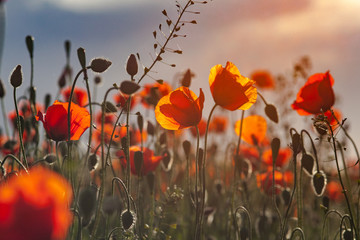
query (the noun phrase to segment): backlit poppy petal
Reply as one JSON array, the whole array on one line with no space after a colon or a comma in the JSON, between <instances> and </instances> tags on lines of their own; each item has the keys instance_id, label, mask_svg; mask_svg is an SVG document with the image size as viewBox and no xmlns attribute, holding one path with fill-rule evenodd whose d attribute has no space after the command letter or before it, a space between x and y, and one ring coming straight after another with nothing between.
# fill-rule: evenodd
<instances>
[{"instance_id":1,"label":"backlit poppy petal","mask_svg":"<svg viewBox=\"0 0 360 240\"><path fill-rule=\"evenodd\" d=\"M250 108L256 101L257 95L257 90L253 85L254 81L242 76L236 66L228 61L224 69L221 65L217 65L213 67L210 71L209 80L210 89L213 97L216 104L224 108L232 111L238 109L246 110Z\"/></svg>"},{"instance_id":2,"label":"backlit poppy petal","mask_svg":"<svg viewBox=\"0 0 360 240\"><path fill-rule=\"evenodd\" d=\"M266 135L267 125L265 118L261 116L257 115L253 115L245 118L244 117L242 129L242 134L241 138L246 142L253 145L258 145L264 140ZM240 134L241 120L238 120L235 124L235 131L238 136Z\"/></svg>"},{"instance_id":3,"label":"backlit poppy petal","mask_svg":"<svg viewBox=\"0 0 360 240\"><path fill-rule=\"evenodd\" d=\"M297 98L291 106L295 110L301 115L319 114L320 113L325 112L330 109L333 105L335 101L335 96L332 87L334 80L328 71L325 73L318 73L311 76L309 78L305 85L301 88L297 95Z\"/></svg>"},{"instance_id":4,"label":"backlit poppy petal","mask_svg":"<svg viewBox=\"0 0 360 240\"><path fill-rule=\"evenodd\" d=\"M160 99L155 109L155 115L157 120L162 127L169 130L176 130L193 126L196 126L200 121L202 116L202 112L204 99L204 95L201 89L199 98L191 91L185 87L180 87Z\"/></svg>"}]
</instances>

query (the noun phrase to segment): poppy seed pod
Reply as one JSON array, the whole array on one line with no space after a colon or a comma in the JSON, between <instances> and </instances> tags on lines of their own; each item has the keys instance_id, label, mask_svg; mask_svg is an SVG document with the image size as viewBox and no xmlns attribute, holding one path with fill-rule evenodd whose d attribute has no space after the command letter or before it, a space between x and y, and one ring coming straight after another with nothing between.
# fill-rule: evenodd
<instances>
[{"instance_id":1,"label":"poppy seed pod","mask_svg":"<svg viewBox=\"0 0 360 240\"><path fill-rule=\"evenodd\" d=\"M85 49L80 47L79 49L78 47L77 53L80 64L83 69L87 68L86 67L86 60Z\"/></svg>"},{"instance_id":2,"label":"poppy seed pod","mask_svg":"<svg viewBox=\"0 0 360 240\"><path fill-rule=\"evenodd\" d=\"M324 192L326 187L327 181L326 175L325 175L323 171L319 171L314 174L313 174L311 183L312 183L311 185L313 189L316 196L321 197Z\"/></svg>"},{"instance_id":3,"label":"poppy seed pod","mask_svg":"<svg viewBox=\"0 0 360 240\"><path fill-rule=\"evenodd\" d=\"M92 60L90 64L91 69L95 72L100 73L104 72L111 66L112 62L104 58L96 58Z\"/></svg>"},{"instance_id":4,"label":"poppy seed pod","mask_svg":"<svg viewBox=\"0 0 360 240\"><path fill-rule=\"evenodd\" d=\"M120 88L121 92L125 94L130 95L134 93L138 90L140 89L140 85L132 81L131 81L126 80L121 83Z\"/></svg>"},{"instance_id":5,"label":"poppy seed pod","mask_svg":"<svg viewBox=\"0 0 360 240\"><path fill-rule=\"evenodd\" d=\"M26 36L25 40L28 51L30 55L30 58L33 58L34 42L34 37L29 35L27 36Z\"/></svg>"},{"instance_id":6,"label":"poppy seed pod","mask_svg":"<svg viewBox=\"0 0 360 240\"><path fill-rule=\"evenodd\" d=\"M125 230L127 230L131 228L135 224L135 220L134 216L132 212L128 210L124 211L121 215L122 225Z\"/></svg>"},{"instance_id":7,"label":"poppy seed pod","mask_svg":"<svg viewBox=\"0 0 360 240\"><path fill-rule=\"evenodd\" d=\"M22 83L23 78L22 74L22 70L21 65L17 65L12 72L10 77L10 81L11 85L15 88L19 87Z\"/></svg>"},{"instance_id":8,"label":"poppy seed pod","mask_svg":"<svg viewBox=\"0 0 360 240\"><path fill-rule=\"evenodd\" d=\"M136 58L134 54L131 54L128 59L127 61L126 70L128 74L132 77L136 75L138 71L138 66Z\"/></svg>"},{"instance_id":9,"label":"poppy seed pod","mask_svg":"<svg viewBox=\"0 0 360 240\"><path fill-rule=\"evenodd\" d=\"M268 118L273 121L273 122L278 123L278 115L277 110L275 106L271 104L266 104L265 108L265 112Z\"/></svg>"},{"instance_id":10,"label":"poppy seed pod","mask_svg":"<svg viewBox=\"0 0 360 240\"><path fill-rule=\"evenodd\" d=\"M0 78L0 98L4 98L6 92L2 81Z\"/></svg>"},{"instance_id":11,"label":"poppy seed pod","mask_svg":"<svg viewBox=\"0 0 360 240\"><path fill-rule=\"evenodd\" d=\"M52 154L48 154L44 157L44 161L51 165L52 164L55 162L56 162L57 159L56 155Z\"/></svg>"}]
</instances>

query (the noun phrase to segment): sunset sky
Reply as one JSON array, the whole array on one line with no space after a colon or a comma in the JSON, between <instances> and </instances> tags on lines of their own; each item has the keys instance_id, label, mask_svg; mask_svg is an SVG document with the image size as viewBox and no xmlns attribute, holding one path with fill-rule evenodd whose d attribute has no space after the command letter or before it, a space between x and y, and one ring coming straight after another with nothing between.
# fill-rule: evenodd
<instances>
[{"instance_id":1,"label":"sunset sky","mask_svg":"<svg viewBox=\"0 0 360 240\"><path fill-rule=\"evenodd\" d=\"M187 24L182 31L187 37L174 40L171 46L183 50L183 55L167 54L163 56L167 63L175 63L177 67L171 68L164 64L158 64L151 76L157 79L162 79L172 82L175 74L190 68L196 75L192 87L193 91L198 94L200 86L204 91L207 106L214 104L208 86L208 76L211 67L217 64L225 65L227 61L232 61L239 69L242 74L246 76L256 69L268 69L274 74L286 73L301 56L308 55L313 62L313 73L330 71L335 80L334 91L341 99L334 105L341 110L351 126L350 131L359 145L360 141L360 110L356 107L360 101L360 85L359 81L360 71L360 0L304 0L300 1L278 0L214 0L205 5L200 4L194 7L192 11L201 11L199 15L188 14L185 20L197 20L197 25ZM6 98L7 110L13 109L13 105L8 80L11 70L18 64L22 65L26 83L18 90L21 94L29 84L29 67L30 63L24 40L26 35L33 35L35 39L35 78L34 82L37 87L39 101L48 92L55 94L57 90L55 86L65 62L63 43L68 38L72 43L72 63L76 72L80 67L75 53L78 46L86 49L88 59L103 56L113 61L113 65L104 75L103 93L106 88L127 78L124 67L129 54L138 52L141 56L144 65L148 66L154 53L152 47L154 40L151 33L165 20L161 12L165 8L172 17L176 18L175 1L169 0L34 0L9 0L5 3L7 14L5 46L0 74L8 89ZM148 77L143 83L153 82Z\"/></svg>"}]
</instances>

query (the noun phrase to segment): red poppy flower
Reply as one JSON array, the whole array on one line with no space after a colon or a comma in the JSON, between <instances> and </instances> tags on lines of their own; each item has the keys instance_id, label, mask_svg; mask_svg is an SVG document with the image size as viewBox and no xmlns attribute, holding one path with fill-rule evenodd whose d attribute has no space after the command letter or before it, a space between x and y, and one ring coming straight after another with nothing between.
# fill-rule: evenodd
<instances>
[{"instance_id":1,"label":"red poppy flower","mask_svg":"<svg viewBox=\"0 0 360 240\"><path fill-rule=\"evenodd\" d=\"M29 175L24 173L19 176L10 178L6 184L0 185L0 225L1 239L21 240L25 239L29 240L48 239L56 240L65 239L69 227L72 221L72 215L69 208L72 198L72 190L70 184L61 176L45 168L32 168Z\"/></svg>"},{"instance_id":2,"label":"red poppy flower","mask_svg":"<svg viewBox=\"0 0 360 240\"><path fill-rule=\"evenodd\" d=\"M273 179L273 174L271 168L266 172L257 174L256 179L257 177L257 186L264 192L269 195L273 194L272 193ZM284 173L277 171L275 171L275 177L274 175L275 185L275 194L279 194L283 188L293 183L293 176L292 172L289 171Z\"/></svg>"},{"instance_id":3,"label":"red poppy flower","mask_svg":"<svg viewBox=\"0 0 360 240\"><path fill-rule=\"evenodd\" d=\"M117 106L124 110L125 111L127 110L127 106L126 106L129 95L125 94L122 93L121 95L120 93L115 95L114 96L113 98ZM130 111L131 110L132 110L136 104L136 98L133 96L131 99Z\"/></svg>"},{"instance_id":4,"label":"red poppy flower","mask_svg":"<svg viewBox=\"0 0 360 240\"><path fill-rule=\"evenodd\" d=\"M52 106L48 107L46 114L43 114L39 111L35 119L42 121L47 134L49 138L55 141L63 141L68 139L68 123L67 119L68 113L68 103L63 103L56 100ZM70 112L71 112L70 116L71 120L70 129L70 140L78 140L87 128L90 127L90 117L89 112L85 109L72 102Z\"/></svg>"},{"instance_id":5,"label":"red poppy flower","mask_svg":"<svg viewBox=\"0 0 360 240\"><path fill-rule=\"evenodd\" d=\"M160 99L170 93L172 89L170 85L168 83L164 82L161 84L157 82L153 84L145 84L142 91L140 92L138 96L140 96L141 100L140 100L143 105L145 108L149 108L152 106L156 106L159 100Z\"/></svg>"},{"instance_id":6,"label":"red poppy flower","mask_svg":"<svg viewBox=\"0 0 360 240\"><path fill-rule=\"evenodd\" d=\"M88 102L87 91L83 89L76 87L75 88L73 94L72 101L82 107L89 103ZM70 97L72 87L68 87L62 91L62 96L63 94L64 101L68 102Z\"/></svg>"},{"instance_id":7,"label":"red poppy flower","mask_svg":"<svg viewBox=\"0 0 360 240\"><path fill-rule=\"evenodd\" d=\"M327 185L326 187L327 195L328 196L330 200L337 201L338 201L342 200L344 195L343 196L343 191L341 186L340 183L334 181L330 181Z\"/></svg>"},{"instance_id":8,"label":"red poppy flower","mask_svg":"<svg viewBox=\"0 0 360 240\"><path fill-rule=\"evenodd\" d=\"M293 104L291 105L294 110L297 110L298 114L303 115L317 114L328 111L333 105L335 101L335 96L332 87L334 83L334 80L329 71L325 73L318 73L313 75L309 77L306 83L300 90L297 95L297 97Z\"/></svg>"},{"instance_id":9,"label":"red poppy flower","mask_svg":"<svg viewBox=\"0 0 360 240\"><path fill-rule=\"evenodd\" d=\"M218 116L214 116L211 121L209 125L209 131L218 133L222 133L226 131L228 124L228 119L226 117Z\"/></svg>"},{"instance_id":10,"label":"red poppy flower","mask_svg":"<svg viewBox=\"0 0 360 240\"><path fill-rule=\"evenodd\" d=\"M275 164L276 167L280 167L281 168L286 165L289 161L292 154L292 151L288 148L284 148L286 149L280 149ZM273 150L269 149L265 151L264 151L262 156L263 162L269 166L273 166L272 151Z\"/></svg>"},{"instance_id":11,"label":"red poppy flower","mask_svg":"<svg viewBox=\"0 0 360 240\"><path fill-rule=\"evenodd\" d=\"M158 166L160 162L163 158L162 156L154 156L154 155L153 151L145 147L143 149L143 163L141 169L141 174L142 176L146 176L149 172L155 171L156 167ZM135 175L139 175L136 171L134 159L135 152L141 151L141 147L137 146L131 146L129 150L130 152L130 159L131 173ZM120 160L124 168L125 166L126 168L126 159L123 151L122 150L117 152L118 157L120 157Z\"/></svg>"},{"instance_id":12,"label":"red poppy flower","mask_svg":"<svg viewBox=\"0 0 360 240\"><path fill-rule=\"evenodd\" d=\"M130 134L130 145L134 145L142 143L141 142L141 134L139 129L135 129L131 127L129 128ZM127 133L127 129L125 126L121 126L119 131L117 131L117 133L119 136L121 138L125 137ZM147 133L144 129L142 133L143 141L145 142L147 138Z\"/></svg>"},{"instance_id":13,"label":"red poppy flower","mask_svg":"<svg viewBox=\"0 0 360 240\"><path fill-rule=\"evenodd\" d=\"M250 108L256 101L257 95L257 90L253 85L254 81L242 76L236 66L228 61L224 69L220 64L215 66L210 70L209 81L210 89L214 100L216 104L226 109L233 111L237 109L245 110Z\"/></svg>"},{"instance_id":14,"label":"red poppy flower","mask_svg":"<svg viewBox=\"0 0 360 240\"><path fill-rule=\"evenodd\" d=\"M104 123L107 124L113 124L115 121L115 115L112 113L103 113L105 114ZM100 110L96 115L95 120L96 123L100 125L101 125L102 113Z\"/></svg>"},{"instance_id":15,"label":"red poppy flower","mask_svg":"<svg viewBox=\"0 0 360 240\"><path fill-rule=\"evenodd\" d=\"M243 119L242 130L241 138L246 142L253 145L258 145L263 142L265 138L267 129L267 124L265 118L261 116L257 115L252 115ZM241 120L238 120L235 124L235 131L238 136L240 134Z\"/></svg>"},{"instance_id":16,"label":"red poppy flower","mask_svg":"<svg viewBox=\"0 0 360 240\"><path fill-rule=\"evenodd\" d=\"M205 135L207 123L204 119L202 119L197 126L198 126L199 132L199 136L201 137ZM197 132L195 127L191 127L190 130L191 133L193 137L197 137Z\"/></svg>"},{"instance_id":17,"label":"red poppy flower","mask_svg":"<svg viewBox=\"0 0 360 240\"><path fill-rule=\"evenodd\" d=\"M255 81L255 85L258 87L265 89L273 89L274 87L274 79L270 72L266 70L258 70L251 73L250 78Z\"/></svg>"},{"instance_id":18,"label":"red poppy flower","mask_svg":"<svg viewBox=\"0 0 360 240\"><path fill-rule=\"evenodd\" d=\"M324 114L327 118L330 124L330 125L334 126L332 125L337 125L337 121L335 120L337 119L341 124L342 118L341 112L337 109L333 109L335 108L332 109L336 118L336 119L334 117L331 112L330 110L326 111Z\"/></svg>"},{"instance_id":19,"label":"red poppy flower","mask_svg":"<svg viewBox=\"0 0 360 240\"><path fill-rule=\"evenodd\" d=\"M164 128L170 130L176 130L186 128L197 125L200 121L202 117L203 104L204 100L204 95L200 87L200 96L198 97L191 91L185 87L180 87L160 99L155 109L155 116L159 124Z\"/></svg>"}]
</instances>

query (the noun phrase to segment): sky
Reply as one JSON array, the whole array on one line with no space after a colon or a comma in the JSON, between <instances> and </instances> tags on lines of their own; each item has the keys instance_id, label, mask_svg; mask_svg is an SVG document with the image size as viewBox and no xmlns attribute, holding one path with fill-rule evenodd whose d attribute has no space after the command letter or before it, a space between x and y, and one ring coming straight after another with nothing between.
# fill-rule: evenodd
<instances>
[{"instance_id":1,"label":"sky","mask_svg":"<svg viewBox=\"0 0 360 240\"><path fill-rule=\"evenodd\" d=\"M312 73L330 71L335 80L334 90L338 97L335 106L340 109L350 125L350 133L360 145L360 112L357 108L357 104L360 100L359 92L360 60L360 0L307 0L299 1L277 0L213 0L208 3L195 5L192 11L200 11L199 15L189 14L184 18L190 21L195 19L198 24L187 24L182 31L187 37L173 40L171 47L183 50L183 55L164 54L165 61L170 64L174 63L177 67L173 68L161 63L155 66L152 77L172 82L176 74L189 68L197 75L193 81L192 89L197 95L200 87L205 91L207 113L213 104L208 85L208 76L211 67L218 64L226 65L226 61L232 61L239 69L242 74L246 76L256 69L268 69L275 75L289 72L294 64L301 56L309 55L313 64ZM164 24L164 16L160 13L164 9L176 19L175 1L169 0L32 0L9 0L5 3L6 11L6 34L0 76L9 87L8 79L11 71L18 63L23 66L25 84L17 91L24 92L29 81L30 63L24 40L27 34L35 37L35 82L40 100L47 93L57 92L56 84L65 62L64 41L68 39L72 41L72 57L71 62L75 70L80 69L75 52L78 47L86 48L88 61L95 57L106 57L114 63L109 70L103 74L104 84L101 91L103 92L114 83L119 83L127 78L124 67L130 53L140 53L143 65L148 66L154 56L152 32L158 28L159 23ZM8 93L5 99L9 110L13 104L12 99ZM154 82L151 78L145 78L144 83Z\"/></svg>"}]
</instances>

